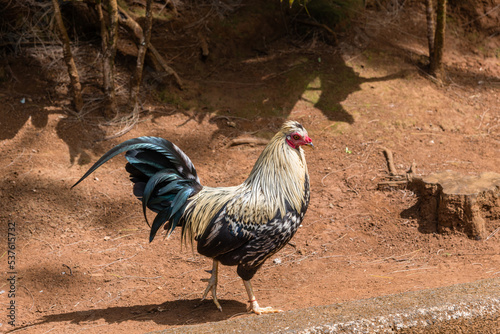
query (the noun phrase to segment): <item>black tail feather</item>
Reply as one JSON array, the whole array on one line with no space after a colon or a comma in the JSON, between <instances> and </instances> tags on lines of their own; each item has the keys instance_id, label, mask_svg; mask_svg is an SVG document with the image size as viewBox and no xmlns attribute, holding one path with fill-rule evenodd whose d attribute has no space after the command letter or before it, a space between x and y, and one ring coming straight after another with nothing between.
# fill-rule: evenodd
<instances>
[{"instance_id":1,"label":"black tail feather","mask_svg":"<svg viewBox=\"0 0 500 334\"><path fill-rule=\"evenodd\" d=\"M182 215L188 203L189 198L201 190L201 185L195 169L189 157L174 144L164 139L155 137L141 137L128 140L116 146L102 156L72 187L77 185L103 164L120 153L126 152L127 163L126 168L134 185L134 193L143 203L143 210L146 221L149 225L146 215L146 207L158 213L151 226L150 241L153 240L158 230L163 224L168 223L165 227L171 233L177 225L181 224Z\"/></svg>"}]
</instances>

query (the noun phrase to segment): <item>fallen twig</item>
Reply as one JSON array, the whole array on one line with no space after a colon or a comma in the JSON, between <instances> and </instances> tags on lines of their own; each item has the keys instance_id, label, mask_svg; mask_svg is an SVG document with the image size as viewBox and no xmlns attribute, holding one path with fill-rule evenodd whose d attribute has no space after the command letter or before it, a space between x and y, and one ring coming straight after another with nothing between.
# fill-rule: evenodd
<instances>
[{"instance_id":1,"label":"fallen twig","mask_svg":"<svg viewBox=\"0 0 500 334\"><path fill-rule=\"evenodd\" d=\"M243 145L247 144L254 145L267 145L269 141L267 139L257 138L235 138L230 141L226 146L226 148L239 145Z\"/></svg>"},{"instance_id":2,"label":"fallen twig","mask_svg":"<svg viewBox=\"0 0 500 334\"><path fill-rule=\"evenodd\" d=\"M120 258L116 260L109 263L100 265L96 265L96 267L102 267L96 270L97 271L101 270L115 263L120 262L126 261L138 255L138 253L135 254L127 258Z\"/></svg>"},{"instance_id":3,"label":"fallen twig","mask_svg":"<svg viewBox=\"0 0 500 334\"><path fill-rule=\"evenodd\" d=\"M326 187L326 186L323 181L324 181L325 178L329 176L332 172L330 172L326 174L321 180L322 185L325 187Z\"/></svg>"},{"instance_id":4,"label":"fallen twig","mask_svg":"<svg viewBox=\"0 0 500 334\"><path fill-rule=\"evenodd\" d=\"M389 171L389 175L393 176L397 175L397 171L394 165L393 154L389 149L385 148L383 148L383 153L386 159L387 165Z\"/></svg>"},{"instance_id":5,"label":"fallen twig","mask_svg":"<svg viewBox=\"0 0 500 334\"><path fill-rule=\"evenodd\" d=\"M152 279L158 279L164 277L162 276L149 277L133 276L125 276L113 275L117 277L117 278L124 279L141 279L145 280Z\"/></svg>"},{"instance_id":6,"label":"fallen twig","mask_svg":"<svg viewBox=\"0 0 500 334\"><path fill-rule=\"evenodd\" d=\"M70 272L69 273L70 277L71 276L73 275L72 270L68 265L64 264L62 264L62 266L68 268Z\"/></svg>"},{"instance_id":7,"label":"fallen twig","mask_svg":"<svg viewBox=\"0 0 500 334\"><path fill-rule=\"evenodd\" d=\"M492 237L498 232L500 231L500 227L498 228L488 236L485 240L486 241Z\"/></svg>"},{"instance_id":8,"label":"fallen twig","mask_svg":"<svg viewBox=\"0 0 500 334\"><path fill-rule=\"evenodd\" d=\"M418 268L408 269L392 271L391 273L404 272L420 270L426 270L435 269L438 267L436 266L432 267L428 267Z\"/></svg>"},{"instance_id":9,"label":"fallen twig","mask_svg":"<svg viewBox=\"0 0 500 334\"><path fill-rule=\"evenodd\" d=\"M46 243L50 248L53 252L54 250L54 249L52 245L48 242L42 239L37 238L33 237L32 238L32 239L42 242Z\"/></svg>"},{"instance_id":10,"label":"fallen twig","mask_svg":"<svg viewBox=\"0 0 500 334\"><path fill-rule=\"evenodd\" d=\"M400 185L405 185L409 182L406 180L402 181L382 181L378 183L378 187L383 186L398 187Z\"/></svg>"},{"instance_id":11,"label":"fallen twig","mask_svg":"<svg viewBox=\"0 0 500 334\"><path fill-rule=\"evenodd\" d=\"M377 188L380 190L388 187L391 188L405 188L411 182L415 179L416 163L413 161L409 169L406 173L402 174L398 174L394 163L393 152L386 148L383 148L383 153L386 160L389 176L386 178L389 180L379 182Z\"/></svg>"}]
</instances>

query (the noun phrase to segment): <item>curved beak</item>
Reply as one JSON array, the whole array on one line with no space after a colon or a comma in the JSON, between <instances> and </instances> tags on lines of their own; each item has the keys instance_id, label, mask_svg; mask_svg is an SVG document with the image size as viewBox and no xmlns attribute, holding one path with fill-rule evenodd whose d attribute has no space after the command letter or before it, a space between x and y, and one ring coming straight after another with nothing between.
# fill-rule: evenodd
<instances>
[{"instance_id":1,"label":"curved beak","mask_svg":"<svg viewBox=\"0 0 500 334\"><path fill-rule=\"evenodd\" d=\"M314 149L315 149L315 147L312 142L312 139L307 136L304 137L305 142L305 146L306 145Z\"/></svg>"}]
</instances>

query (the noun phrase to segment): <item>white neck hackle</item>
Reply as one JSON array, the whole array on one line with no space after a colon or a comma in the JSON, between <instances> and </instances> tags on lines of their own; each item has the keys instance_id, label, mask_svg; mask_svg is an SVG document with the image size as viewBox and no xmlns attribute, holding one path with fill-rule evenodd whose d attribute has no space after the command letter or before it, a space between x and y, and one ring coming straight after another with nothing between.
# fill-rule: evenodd
<instances>
[{"instance_id":1,"label":"white neck hackle","mask_svg":"<svg viewBox=\"0 0 500 334\"><path fill-rule=\"evenodd\" d=\"M279 212L281 216L285 216L287 203L293 210L300 212L304 200L306 176L308 172L304 152L301 147L294 149L286 143L286 136L293 131L299 131L307 134L300 124L290 121L285 123L281 129L271 140L259 157L246 181L239 186L214 188L205 186L199 193L194 196L186 209L184 232L185 239L189 235L191 239L202 234L210 222L227 202L225 214L231 216L241 224L264 224L275 217Z\"/></svg>"}]
</instances>

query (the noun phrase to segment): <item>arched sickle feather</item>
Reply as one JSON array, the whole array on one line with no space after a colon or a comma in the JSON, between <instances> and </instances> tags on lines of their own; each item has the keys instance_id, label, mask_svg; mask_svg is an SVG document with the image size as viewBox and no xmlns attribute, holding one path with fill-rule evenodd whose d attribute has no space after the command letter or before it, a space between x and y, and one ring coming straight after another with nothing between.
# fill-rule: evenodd
<instances>
[{"instance_id":1,"label":"arched sickle feather","mask_svg":"<svg viewBox=\"0 0 500 334\"><path fill-rule=\"evenodd\" d=\"M163 155L176 166L177 171L184 177L195 180L199 183L196 171L190 159L176 146L172 143L164 139L156 137L140 137L138 138L130 139L114 147L106 153L70 188L72 188L77 185L103 164L120 153L127 151L139 149L147 149L155 151ZM171 166L165 166L166 169Z\"/></svg>"}]
</instances>

